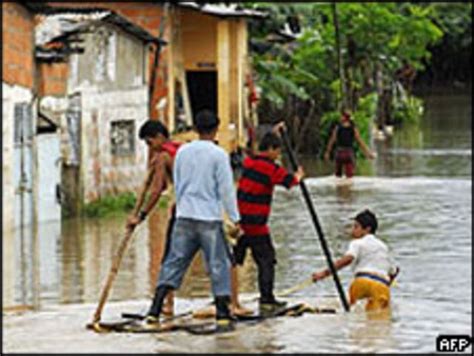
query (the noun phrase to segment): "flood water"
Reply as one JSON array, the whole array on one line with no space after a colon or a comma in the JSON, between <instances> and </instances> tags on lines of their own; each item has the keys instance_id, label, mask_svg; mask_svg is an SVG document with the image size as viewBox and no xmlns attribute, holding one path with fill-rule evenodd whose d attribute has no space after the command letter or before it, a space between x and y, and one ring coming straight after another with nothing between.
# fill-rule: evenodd
<instances>
[{"instance_id":1,"label":"flood water","mask_svg":"<svg viewBox=\"0 0 474 356\"><path fill-rule=\"evenodd\" d=\"M369 208L376 213L379 221L378 236L387 243L401 269L398 282L392 289L392 314L374 319L357 307L349 314L342 312L335 315L306 315L254 326L222 341L193 341L186 350L173 335L160 336L172 350L174 341L184 351L219 352L435 352L438 334L472 334L472 159L471 128L472 104L470 95L446 94L426 96L426 111L419 127L403 127L389 140L373 143L378 155L376 161L358 161L357 175L351 187L337 187L332 172L332 165L306 156L302 160L309 176L306 182L334 260L342 255L348 246L351 217L364 208ZM3 238L4 257L10 250L16 253L4 263L3 280L4 305L30 305L40 311L49 305L73 303L96 303L113 256L122 238L125 215L101 220L71 220L39 227L37 242L21 243ZM326 261L300 191L297 187L290 191L277 188L270 222L277 254L276 291L291 287L309 277L313 271L326 267ZM156 211L145 225L139 227L127 251L108 301L146 300L154 289L166 224L165 211ZM179 300L190 301L198 297L209 297L210 284L202 260L198 258L193 262L177 295ZM333 280L327 279L292 295L292 299L304 301L314 305L332 305L341 309ZM244 295L256 293L256 271L252 260L248 258L240 273L240 290ZM338 273L346 291L351 279L351 270L347 268Z\"/></svg>"}]
</instances>

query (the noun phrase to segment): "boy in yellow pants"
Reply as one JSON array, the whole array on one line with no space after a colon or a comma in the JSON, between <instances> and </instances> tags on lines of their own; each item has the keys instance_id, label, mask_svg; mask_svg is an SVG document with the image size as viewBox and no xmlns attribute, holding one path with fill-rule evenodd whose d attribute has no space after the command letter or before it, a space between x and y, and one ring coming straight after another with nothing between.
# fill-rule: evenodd
<instances>
[{"instance_id":1,"label":"boy in yellow pants","mask_svg":"<svg viewBox=\"0 0 474 356\"><path fill-rule=\"evenodd\" d=\"M334 265L337 270L353 263L354 279L351 284L349 291L351 305L355 304L358 300L367 299L366 311L378 310L387 308L390 303L390 286L393 281L399 272L399 268L393 264L386 244L380 240L374 235L378 227L378 223L375 215L369 210L365 210L355 216L351 234L353 238L349 245L348 249L344 256L335 261ZM312 274L313 282L329 277L331 273L329 268Z\"/></svg>"}]
</instances>

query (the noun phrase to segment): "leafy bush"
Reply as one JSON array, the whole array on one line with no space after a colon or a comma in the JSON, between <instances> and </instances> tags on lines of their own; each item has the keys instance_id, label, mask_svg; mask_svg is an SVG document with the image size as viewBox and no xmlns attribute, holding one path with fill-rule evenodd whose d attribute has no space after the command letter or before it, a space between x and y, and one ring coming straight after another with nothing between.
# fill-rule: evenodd
<instances>
[{"instance_id":1,"label":"leafy bush","mask_svg":"<svg viewBox=\"0 0 474 356\"><path fill-rule=\"evenodd\" d=\"M418 123L423 114L424 109L422 100L414 96L408 96L403 100L395 100L393 104L393 120L396 125L408 123L406 124L414 124Z\"/></svg>"},{"instance_id":2,"label":"leafy bush","mask_svg":"<svg viewBox=\"0 0 474 356\"><path fill-rule=\"evenodd\" d=\"M333 130L339 121L340 117L340 111L330 111L323 114L321 120L321 126L320 133L321 141L323 144L320 156L320 158L323 158L328 143Z\"/></svg>"},{"instance_id":3,"label":"leafy bush","mask_svg":"<svg viewBox=\"0 0 474 356\"><path fill-rule=\"evenodd\" d=\"M85 205L83 209L83 214L87 217L102 217L111 215L115 213L122 212L127 212L131 210L135 206L136 200L134 193L124 193L117 195L111 196L107 196L103 197L98 200L91 203Z\"/></svg>"},{"instance_id":4,"label":"leafy bush","mask_svg":"<svg viewBox=\"0 0 474 356\"><path fill-rule=\"evenodd\" d=\"M109 216L116 214L120 214L124 212L130 212L134 207L136 203L136 197L134 193L123 193L118 195L110 196L105 196L98 200L91 203L85 205L83 209L83 214L87 217L93 218ZM163 194L158 202L158 209L166 209L169 205L170 197Z\"/></svg>"},{"instance_id":5,"label":"leafy bush","mask_svg":"<svg viewBox=\"0 0 474 356\"><path fill-rule=\"evenodd\" d=\"M354 120L359 130L362 140L367 143L370 141L371 125L376 116L376 112L378 96L376 93L372 93L360 98L357 109L353 115Z\"/></svg>"}]
</instances>

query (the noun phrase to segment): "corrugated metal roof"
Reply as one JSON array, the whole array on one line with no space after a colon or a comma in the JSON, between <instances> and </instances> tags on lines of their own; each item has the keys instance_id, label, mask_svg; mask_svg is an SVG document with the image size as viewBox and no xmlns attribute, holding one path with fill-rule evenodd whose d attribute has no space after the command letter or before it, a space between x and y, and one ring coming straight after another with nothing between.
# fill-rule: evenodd
<instances>
[{"instance_id":1,"label":"corrugated metal roof","mask_svg":"<svg viewBox=\"0 0 474 356\"><path fill-rule=\"evenodd\" d=\"M179 2L174 5L199 11L203 13L215 16L222 17L245 17L262 18L267 16L267 14L259 11L243 8L237 3L219 4L210 4L208 3L204 4L196 2Z\"/></svg>"},{"instance_id":2,"label":"corrugated metal roof","mask_svg":"<svg viewBox=\"0 0 474 356\"><path fill-rule=\"evenodd\" d=\"M85 14L80 14L68 13L49 15L38 15L38 22L35 28L35 44L38 46L42 46L60 38L65 37L73 33L80 32L91 26L94 22L102 20L109 13L105 12L95 12L97 13Z\"/></svg>"},{"instance_id":3,"label":"corrugated metal roof","mask_svg":"<svg viewBox=\"0 0 474 356\"><path fill-rule=\"evenodd\" d=\"M121 28L128 33L146 42L159 42L166 45L166 42L152 35L147 31L140 27L132 23L123 17L109 10L95 9L61 9L49 14L39 15L39 22L36 27L35 40L37 46L41 46L53 41L64 38L75 33L86 31L93 26L103 23L108 23L113 24Z\"/></svg>"}]
</instances>

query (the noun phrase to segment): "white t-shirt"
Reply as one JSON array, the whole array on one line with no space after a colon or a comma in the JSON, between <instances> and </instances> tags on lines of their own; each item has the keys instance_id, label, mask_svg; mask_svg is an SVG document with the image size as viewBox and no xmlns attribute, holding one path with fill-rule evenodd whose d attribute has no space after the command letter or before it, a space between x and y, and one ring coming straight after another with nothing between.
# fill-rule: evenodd
<instances>
[{"instance_id":1,"label":"white t-shirt","mask_svg":"<svg viewBox=\"0 0 474 356\"><path fill-rule=\"evenodd\" d=\"M355 239L351 241L346 254L353 256L354 259L352 265L353 270L355 274L359 272L371 272L388 277L388 274L392 274L395 273L396 268L391 257L390 257L387 245L372 234L368 234L361 238Z\"/></svg>"}]
</instances>

